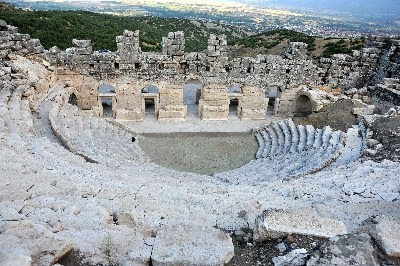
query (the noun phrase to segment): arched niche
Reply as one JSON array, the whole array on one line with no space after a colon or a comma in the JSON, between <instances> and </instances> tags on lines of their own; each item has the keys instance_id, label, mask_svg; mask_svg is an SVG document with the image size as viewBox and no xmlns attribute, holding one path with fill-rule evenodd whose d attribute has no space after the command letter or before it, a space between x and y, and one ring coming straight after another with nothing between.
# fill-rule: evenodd
<instances>
[{"instance_id":1,"label":"arched niche","mask_svg":"<svg viewBox=\"0 0 400 266\"><path fill-rule=\"evenodd\" d=\"M116 93L116 91L115 87L108 83L103 83L99 85L98 90L99 93Z\"/></svg>"},{"instance_id":2,"label":"arched niche","mask_svg":"<svg viewBox=\"0 0 400 266\"><path fill-rule=\"evenodd\" d=\"M159 94L160 92L160 90L158 86L154 84L148 84L144 86L141 91L142 93Z\"/></svg>"},{"instance_id":3,"label":"arched niche","mask_svg":"<svg viewBox=\"0 0 400 266\"><path fill-rule=\"evenodd\" d=\"M296 108L294 114L296 116L301 116L305 117L309 115L313 112L313 103L310 97L306 95L302 94L301 94L297 97L296 102Z\"/></svg>"},{"instance_id":4,"label":"arched niche","mask_svg":"<svg viewBox=\"0 0 400 266\"><path fill-rule=\"evenodd\" d=\"M69 96L68 103L72 105L78 106L78 99L75 93L71 93Z\"/></svg>"},{"instance_id":5,"label":"arched niche","mask_svg":"<svg viewBox=\"0 0 400 266\"><path fill-rule=\"evenodd\" d=\"M232 86L228 88L228 94L240 94L242 93L242 89L240 85L232 85Z\"/></svg>"}]
</instances>

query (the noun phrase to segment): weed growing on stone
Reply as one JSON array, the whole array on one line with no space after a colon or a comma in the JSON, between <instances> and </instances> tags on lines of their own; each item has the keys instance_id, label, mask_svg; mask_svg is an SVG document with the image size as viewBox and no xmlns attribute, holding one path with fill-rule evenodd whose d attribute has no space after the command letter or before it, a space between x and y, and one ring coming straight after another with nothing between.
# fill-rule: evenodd
<instances>
[{"instance_id":1,"label":"weed growing on stone","mask_svg":"<svg viewBox=\"0 0 400 266\"><path fill-rule=\"evenodd\" d=\"M109 234L105 237L104 244L104 253L107 259L108 263L109 266L113 266L116 265L113 260L113 256L112 258L113 252L113 246L111 234Z\"/></svg>"}]
</instances>

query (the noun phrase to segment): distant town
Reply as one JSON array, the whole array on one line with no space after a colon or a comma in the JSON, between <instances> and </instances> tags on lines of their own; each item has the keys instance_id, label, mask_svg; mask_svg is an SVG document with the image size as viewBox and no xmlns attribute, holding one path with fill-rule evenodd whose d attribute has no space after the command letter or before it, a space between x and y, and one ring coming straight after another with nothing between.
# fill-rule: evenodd
<instances>
[{"instance_id":1,"label":"distant town","mask_svg":"<svg viewBox=\"0 0 400 266\"><path fill-rule=\"evenodd\" d=\"M120 16L156 16L170 18L183 18L236 26L244 30L251 32L262 32L277 29L286 29L293 30L309 34L314 36L333 37L356 37L373 35L374 36L396 37L400 36L399 20L382 17L373 20L357 19L356 17L341 13L326 13L318 14L314 11L297 10L297 11L261 8L233 2L213 3L206 1L208 3L204 3L194 0L183 3L176 1L159 1L155 0L147 1L134 0L120 1L5 1L11 3L17 7L28 9L45 10L81 10L102 13L112 14Z\"/></svg>"}]
</instances>

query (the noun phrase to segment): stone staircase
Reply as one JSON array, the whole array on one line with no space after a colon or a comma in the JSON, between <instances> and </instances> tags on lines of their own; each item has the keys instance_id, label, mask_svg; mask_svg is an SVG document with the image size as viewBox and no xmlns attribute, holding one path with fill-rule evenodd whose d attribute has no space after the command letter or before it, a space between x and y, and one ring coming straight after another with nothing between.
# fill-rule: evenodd
<instances>
[{"instance_id":1,"label":"stone staircase","mask_svg":"<svg viewBox=\"0 0 400 266\"><path fill-rule=\"evenodd\" d=\"M255 129L254 134L259 144L259 148L256 154L256 159L241 167L227 172L215 174L215 176L228 182L258 184L275 180L289 178L307 174L314 173L328 166L333 165L337 166L351 162L359 158L362 154L364 141L362 131L357 125L346 133L339 131L334 131L328 126L321 129L316 129L310 125L305 126L301 125L296 126L291 119L286 119L278 122L274 122L259 129Z\"/></svg>"}]
</instances>

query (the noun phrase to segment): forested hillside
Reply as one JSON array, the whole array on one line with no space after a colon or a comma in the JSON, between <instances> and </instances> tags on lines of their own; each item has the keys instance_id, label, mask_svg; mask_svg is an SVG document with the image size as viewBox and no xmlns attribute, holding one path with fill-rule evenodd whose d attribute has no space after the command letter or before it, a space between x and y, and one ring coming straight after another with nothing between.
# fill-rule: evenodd
<instances>
[{"instance_id":1,"label":"forested hillside","mask_svg":"<svg viewBox=\"0 0 400 266\"><path fill-rule=\"evenodd\" d=\"M33 37L41 40L43 46L47 49L54 46L64 49L71 46L71 42L73 38L80 39L91 39L95 50L103 49L116 50L115 36L122 34L124 29L135 30L140 30L140 38L141 46L143 51L161 51L160 43L163 36L166 36L169 31L185 31L186 47L186 52L204 50L207 46L207 40L210 33L225 34L230 38L234 35L239 36L243 35L242 31L231 26L225 26L220 29L215 29L207 27L201 23L193 23L189 20L183 19L171 19L155 17L127 17L79 11L28 11L14 8L7 4L0 4L0 18L6 21L7 23L18 27L22 33L28 33Z\"/></svg>"},{"instance_id":2,"label":"forested hillside","mask_svg":"<svg viewBox=\"0 0 400 266\"><path fill-rule=\"evenodd\" d=\"M186 19L175 19L155 17L137 17L119 16L81 11L37 11L17 9L8 4L0 3L0 18L10 24L18 27L21 33L28 33L34 38L40 39L43 46L47 49L53 46L57 46L62 49L70 47L73 39L91 39L94 50L106 49L116 51L115 36L122 34L124 29L133 30L140 30L140 44L143 51L161 51L161 39L171 31L184 31L186 43L185 52L201 51L207 48L207 41L210 33L227 35L229 50L230 56L253 56L259 53L269 53L278 54L283 52L288 41L307 42L310 55L317 59L322 56L329 57L335 53L351 53L353 49L360 49L364 43L365 39L339 39L316 37L289 30L276 30L257 34L247 33L236 27L201 21L193 21Z\"/></svg>"}]
</instances>

